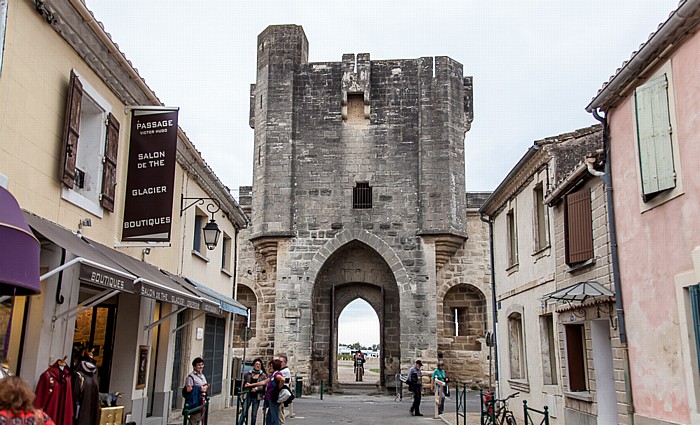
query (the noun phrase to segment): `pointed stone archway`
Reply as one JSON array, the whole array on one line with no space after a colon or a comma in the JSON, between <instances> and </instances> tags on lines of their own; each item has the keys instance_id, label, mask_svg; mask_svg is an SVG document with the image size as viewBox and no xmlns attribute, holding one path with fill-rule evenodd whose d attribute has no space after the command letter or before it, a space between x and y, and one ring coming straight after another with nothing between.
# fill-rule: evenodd
<instances>
[{"instance_id":1,"label":"pointed stone archway","mask_svg":"<svg viewBox=\"0 0 700 425\"><path fill-rule=\"evenodd\" d=\"M319 262L313 277L315 283L312 295L313 316L312 345L312 379L315 383L322 380L334 387L338 385L337 363L338 319L344 307L357 298L361 298L369 303L377 314L380 325L380 386L393 385L393 378L400 370L401 348L400 306L401 300L397 275L388 264L387 257L390 261L396 257L381 239L367 233L358 232L362 238L351 238L327 250L325 246L318 252L326 254ZM397 257L395 266L406 275Z\"/></svg>"}]
</instances>

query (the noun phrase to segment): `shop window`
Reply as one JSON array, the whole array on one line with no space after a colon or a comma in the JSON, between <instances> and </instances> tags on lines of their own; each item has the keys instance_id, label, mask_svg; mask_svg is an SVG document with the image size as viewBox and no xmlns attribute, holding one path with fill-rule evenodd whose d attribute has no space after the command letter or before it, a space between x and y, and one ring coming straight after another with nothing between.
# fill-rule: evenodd
<instances>
[{"instance_id":1,"label":"shop window","mask_svg":"<svg viewBox=\"0 0 700 425\"><path fill-rule=\"evenodd\" d=\"M543 381L545 385L554 385L558 384L558 377L556 359L555 336L555 332L554 323L552 315L540 316L541 340L542 368L543 372Z\"/></svg>"},{"instance_id":2,"label":"shop window","mask_svg":"<svg viewBox=\"0 0 700 425\"><path fill-rule=\"evenodd\" d=\"M565 243L566 263L570 265L580 263L592 259L594 255L593 242L592 222L591 199L591 193L587 187L576 192L571 193L566 196L565 223Z\"/></svg>"},{"instance_id":3,"label":"shop window","mask_svg":"<svg viewBox=\"0 0 700 425\"><path fill-rule=\"evenodd\" d=\"M226 322L223 318L206 315L205 330L203 356L202 356L205 363L205 368L204 373L211 386L211 395L221 394L222 389L224 358L224 346L226 331Z\"/></svg>"},{"instance_id":4,"label":"shop window","mask_svg":"<svg viewBox=\"0 0 700 425\"><path fill-rule=\"evenodd\" d=\"M569 382L568 386L570 391L575 392L588 390L587 381L585 328L583 324L574 324L565 326L567 365L567 373Z\"/></svg>"},{"instance_id":5,"label":"shop window","mask_svg":"<svg viewBox=\"0 0 700 425\"><path fill-rule=\"evenodd\" d=\"M525 352L523 330L523 323L521 313L513 313L508 317L509 333L510 374L512 379L527 379Z\"/></svg>"},{"instance_id":6,"label":"shop window","mask_svg":"<svg viewBox=\"0 0 700 425\"><path fill-rule=\"evenodd\" d=\"M113 212L116 182L116 167L119 139L119 123L111 113L111 106L101 97L97 91L79 77L75 72L71 72L66 109L61 157L62 163L60 177L64 187L62 193L63 198L96 215L101 217L103 209Z\"/></svg>"},{"instance_id":7,"label":"shop window","mask_svg":"<svg viewBox=\"0 0 700 425\"><path fill-rule=\"evenodd\" d=\"M515 207L507 211L506 217L507 231L508 267L518 264L517 229L516 222Z\"/></svg>"},{"instance_id":8,"label":"shop window","mask_svg":"<svg viewBox=\"0 0 700 425\"><path fill-rule=\"evenodd\" d=\"M221 266L222 270L230 271L231 259L231 245L232 239L227 235L223 232L222 245L222 249Z\"/></svg>"},{"instance_id":9,"label":"shop window","mask_svg":"<svg viewBox=\"0 0 700 425\"><path fill-rule=\"evenodd\" d=\"M548 246L547 224L546 213L544 202L544 191L542 182L538 183L533 191L534 207L534 217L535 223L533 230L534 230L535 252L542 250Z\"/></svg>"},{"instance_id":10,"label":"shop window","mask_svg":"<svg viewBox=\"0 0 700 425\"><path fill-rule=\"evenodd\" d=\"M363 183L356 183L356 188L353 188L353 209L372 209L372 189L368 182Z\"/></svg>"}]
</instances>

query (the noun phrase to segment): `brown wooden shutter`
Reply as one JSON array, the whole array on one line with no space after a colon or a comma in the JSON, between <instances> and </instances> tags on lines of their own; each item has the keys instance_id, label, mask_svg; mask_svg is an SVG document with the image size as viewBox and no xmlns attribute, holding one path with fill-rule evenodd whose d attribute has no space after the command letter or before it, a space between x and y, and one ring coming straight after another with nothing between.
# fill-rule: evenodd
<instances>
[{"instance_id":1,"label":"brown wooden shutter","mask_svg":"<svg viewBox=\"0 0 700 425\"><path fill-rule=\"evenodd\" d=\"M103 167L102 190L100 200L102 207L111 212L114 212L114 204L116 181L116 174L117 158L119 139L119 123L113 115L109 112L107 122L107 129L105 153L103 161Z\"/></svg>"},{"instance_id":2,"label":"brown wooden shutter","mask_svg":"<svg viewBox=\"0 0 700 425\"><path fill-rule=\"evenodd\" d=\"M576 263L588 260L593 258L592 216L591 207L591 198L590 191L588 188L567 195L566 225L567 253L567 264Z\"/></svg>"},{"instance_id":3,"label":"brown wooden shutter","mask_svg":"<svg viewBox=\"0 0 700 425\"><path fill-rule=\"evenodd\" d=\"M62 158L61 174L60 178L64 185L70 188L74 187L75 174L78 146L81 111L81 107L83 92L83 87L77 75L71 70L64 126L63 143L61 154Z\"/></svg>"}]
</instances>

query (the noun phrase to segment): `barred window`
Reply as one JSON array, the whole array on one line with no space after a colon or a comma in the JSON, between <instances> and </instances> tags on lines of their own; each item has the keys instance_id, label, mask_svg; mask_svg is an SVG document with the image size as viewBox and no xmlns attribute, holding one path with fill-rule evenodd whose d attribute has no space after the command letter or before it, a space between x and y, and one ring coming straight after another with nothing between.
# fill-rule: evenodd
<instances>
[{"instance_id":1,"label":"barred window","mask_svg":"<svg viewBox=\"0 0 700 425\"><path fill-rule=\"evenodd\" d=\"M368 209L372 208L372 189L369 185L369 183L356 183L356 187L353 190L353 209Z\"/></svg>"}]
</instances>

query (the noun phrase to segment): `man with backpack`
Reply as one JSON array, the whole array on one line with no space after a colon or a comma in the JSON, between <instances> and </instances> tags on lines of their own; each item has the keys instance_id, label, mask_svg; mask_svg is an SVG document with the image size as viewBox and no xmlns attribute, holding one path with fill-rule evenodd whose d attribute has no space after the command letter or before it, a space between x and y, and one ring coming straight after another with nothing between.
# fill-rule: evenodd
<instances>
[{"instance_id":1,"label":"man with backpack","mask_svg":"<svg viewBox=\"0 0 700 425\"><path fill-rule=\"evenodd\" d=\"M199 406L205 402L207 393L209 386L205 377L202 372L204 368L204 362L201 357L197 357L192 361L193 371L187 377L185 381L185 386L183 389L183 396L185 396L185 409L189 410ZM202 419L203 411L201 410L190 415L188 420L189 425L198 425Z\"/></svg>"}]
</instances>

